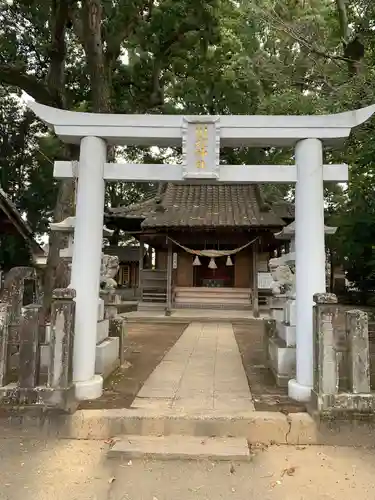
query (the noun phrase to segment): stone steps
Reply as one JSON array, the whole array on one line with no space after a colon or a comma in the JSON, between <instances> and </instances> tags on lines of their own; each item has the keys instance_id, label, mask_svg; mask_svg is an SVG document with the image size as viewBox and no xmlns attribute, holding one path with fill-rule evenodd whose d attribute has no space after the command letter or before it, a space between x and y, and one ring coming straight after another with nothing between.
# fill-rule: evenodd
<instances>
[{"instance_id":1,"label":"stone steps","mask_svg":"<svg viewBox=\"0 0 375 500\"><path fill-rule=\"evenodd\" d=\"M231 310L238 311L251 310L251 305L247 302L242 304L237 302L233 303L229 303L225 302L225 303L204 302L200 301L201 302L194 302L183 302L177 303L175 301L174 307L177 309L198 309L221 310Z\"/></svg>"},{"instance_id":2,"label":"stone steps","mask_svg":"<svg viewBox=\"0 0 375 500\"><path fill-rule=\"evenodd\" d=\"M146 302L140 301L138 304L137 310L140 311L164 311L166 307L166 302Z\"/></svg>"},{"instance_id":3,"label":"stone steps","mask_svg":"<svg viewBox=\"0 0 375 500\"><path fill-rule=\"evenodd\" d=\"M174 289L174 306L177 308L186 308L227 309L239 309L237 310L251 309L251 290L247 289L226 288L184 287L178 287Z\"/></svg>"},{"instance_id":4,"label":"stone steps","mask_svg":"<svg viewBox=\"0 0 375 500\"><path fill-rule=\"evenodd\" d=\"M180 295L201 296L235 296L239 297L248 298L251 296L251 289L242 288L222 287L223 288L215 287L175 287L175 292Z\"/></svg>"},{"instance_id":5,"label":"stone steps","mask_svg":"<svg viewBox=\"0 0 375 500\"><path fill-rule=\"evenodd\" d=\"M109 458L133 459L136 458L150 458L162 460L193 460L200 459L224 461L250 461L250 452L246 438L221 438L186 436L179 435L157 436L128 435L118 438L108 453Z\"/></svg>"}]
</instances>

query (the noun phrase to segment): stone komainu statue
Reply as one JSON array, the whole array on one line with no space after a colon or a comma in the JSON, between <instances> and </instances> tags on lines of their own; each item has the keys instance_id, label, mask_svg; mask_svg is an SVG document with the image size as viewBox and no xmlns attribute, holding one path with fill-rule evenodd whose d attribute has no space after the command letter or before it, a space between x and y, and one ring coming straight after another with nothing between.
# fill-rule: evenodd
<instances>
[{"instance_id":1,"label":"stone komainu statue","mask_svg":"<svg viewBox=\"0 0 375 500\"><path fill-rule=\"evenodd\" d=\"M295 277L290 267L282 262L279 258L273 258L269 260L269 267L273 280L271 284L271 289L273 294L276 295L285 294L293 292L295 287Z\"/></svg>"},{"instance_id":2,"label":"stone komainu statue","mask_svg":"<svg viewBox=\"0 0 375 500\"><path fill-rule=\"evenodd\" d=\"M114 278L118 272L119 268L119 259L117 256L113 256L104 254L102 254L101 270L100 275L100 288L104 290L113 290L118 286Z\"/></svg>"}]
</instances>

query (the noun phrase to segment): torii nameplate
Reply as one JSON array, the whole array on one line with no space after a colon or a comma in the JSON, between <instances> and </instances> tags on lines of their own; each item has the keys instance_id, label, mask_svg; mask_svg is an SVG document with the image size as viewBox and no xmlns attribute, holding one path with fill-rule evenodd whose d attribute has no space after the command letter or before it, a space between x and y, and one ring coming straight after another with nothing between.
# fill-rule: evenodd
<instances>
[{"instance_id":1,"label":"torii nameplate","mask_svg":"<svg viewBox=\"0 0 375 500\"><path fill-rule=\"evenodd\" d=\"M182 137L183 161L183 178L187 180L191 179L210 180L218 180L220 174L219 170L220 156L220 123L218 117L198 117L191 118L183 118Z\"/></svg>"}]
</instances>

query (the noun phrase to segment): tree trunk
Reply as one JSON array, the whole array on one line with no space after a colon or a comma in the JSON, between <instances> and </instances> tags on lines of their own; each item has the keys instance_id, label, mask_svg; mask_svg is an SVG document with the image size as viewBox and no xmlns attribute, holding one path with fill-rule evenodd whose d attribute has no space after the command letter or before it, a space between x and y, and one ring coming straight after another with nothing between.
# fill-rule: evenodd
<instances>
[{"instance_id":1,"label":"tree trunk","mask_svg":"<svg viewBox=\"0 0 375 500\"><path fill-rule=\"evenodd\" d=\"M346 6L347 2L347 0L336 0L336 3L339 20L340 26L340 32L342 40L345 46L349 39L349 25Z\"/></svg>"},{"instance_id":2,"label":"tree trunk","mask_svg":"<svg viewBox=\"0 0 375 500\"><path fill-rule=\"evenodd\" d=\"M102 25L102 9L101 0L83 0L82 5L82 27L83 43L87 61L90 78L91 87L92 105L94 112L111 112L110 91L103 44L101 27Z\"/></svg>"},{"instance_id":3,"label":"tree trunk","mask_svg":"<svg viewBox=\"0 0 375 500\"><path fill-rule=\"evenodd\" d=\"M340 27L340 31L343 47L343 54L347 61L348 71L350 76L354 76L359 74L361 69L361 62L365 54L365 47L362 40L359 36L353 36L351 37L347 12L347 7L348 0L336 0L337 9Z\"/></svg>"},{"instance_id":4,"label":"tree trunk","mask_svg":"<svg viewBox=\"0 0 375 500\"><path fill-rule=\"evenodd\" d=\"M49 239L49 251L47 261L47 266L44 273L43 286L43 315L46 320L49 316L52 299L52 293L54 289L68 286L68 281L69 271L64 261L59 256L60 249L64 247L67 238L62 235L63 234L51 231ZM59 222L72 215L74 211L74 182L70 179L60 181L60 183L54 213L54 222Z\"/></svg>"},{"instance_id":5,"label":"tree trunk","mask_svg":"<svg viewBox=\"0 0 375 500\"><path fill-rule=\"evenodd\" d=\"M55 106L62 108L66 108L65 87L65 68L66 46L65 38L66 32L66 25L68 18L68 2L64 0L53 0L52 3L50 23L51 35L51 44L49 52L50 56L50 64L47 79L47 86L50 93L53 98ZM67 279L68 275L65 263L60 259L59 254L61 248L63 248L66 239L56 232L51 232L49 239L49 250L43 282L43 307L42 311L44 319L49 317L52 298L52 293L54 288L67 285ZM54 222L59 222L73 214L74 186L73 180L69 179L60 182L54 213ZM77 146L66 146L66 155L70 160L77 157Z\"/></svg>"}]
</instances>

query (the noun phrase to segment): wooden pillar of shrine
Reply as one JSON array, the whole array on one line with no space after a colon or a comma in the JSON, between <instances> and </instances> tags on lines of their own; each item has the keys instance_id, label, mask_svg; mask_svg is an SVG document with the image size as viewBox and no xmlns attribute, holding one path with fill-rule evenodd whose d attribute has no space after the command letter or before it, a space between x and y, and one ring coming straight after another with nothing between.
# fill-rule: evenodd
<instances>
[{"instance_id":1,"label":"wooden pillar of shrine","mask_svg":"<svg viewBox=\"0 0 375 500\"><path fill-rule=\"evenodd\" d=\"M252 294L253 310L253 314L255 318L259 318L259 310L258 287L258 249L259 247L257 239L252 246L252 268L253 290Z\"/></svg>"},{"instance_id":2,"label":"wooden pillar of shrine","mask_svg":"<svg viewBox=\"0 0 375 500\"><path fill-rule=\"evenodd\" d=\"M140 248L139 261L139 275L138 280L139 294L140 300L142 300L143 292L143 282L142 278L143 274L144 252L144 242L141 236L140 238L140 245L139 250Z\"/></svg>"},{"instance_id":3,"label":"wooden pillar of shrine","mask_svg":"<svg viewBox=\"0 0 375 500\"><path fill-rule=\"evenodd\" d=\"M167 297L166 314L168 317L171 313L172 305L172 280L173 264L172 243L169 239L168 241L168 245L167 266Z\"/></svg>"}]
</instances>

